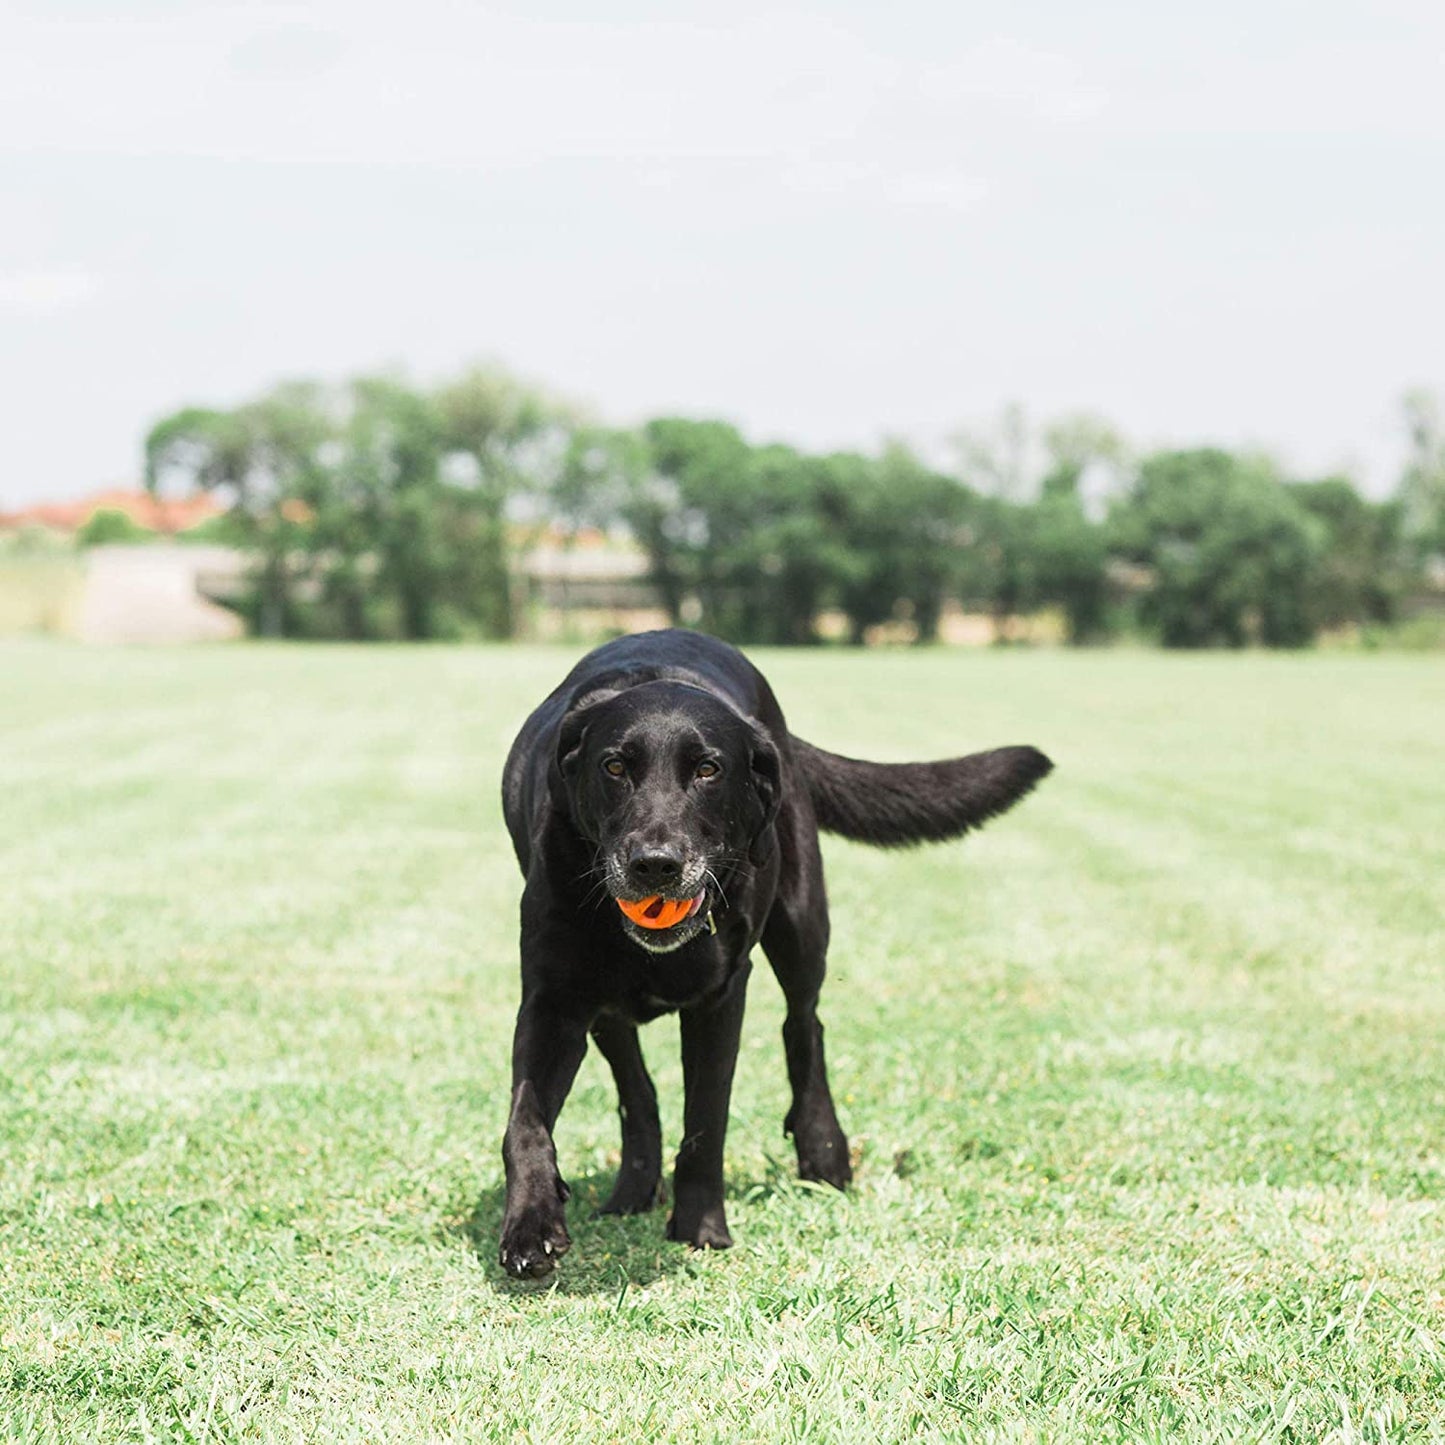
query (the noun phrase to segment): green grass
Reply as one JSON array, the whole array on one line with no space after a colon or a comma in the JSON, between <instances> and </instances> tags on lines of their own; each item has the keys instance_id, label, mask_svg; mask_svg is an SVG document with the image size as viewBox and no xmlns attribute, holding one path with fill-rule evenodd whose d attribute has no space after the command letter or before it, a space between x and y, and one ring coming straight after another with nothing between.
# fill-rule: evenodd
<instances>
[{"instance_id":1,"label":"green grass","mask_svg":"<svg viewBox=\"0 0 1445 1445\"><path fill-rule=\"evenodd\" d=\"M840 750L896 760L1027 740L1060 765L1036 797L971 841L902 856L828 844L836 946L823 1009L840 1112L861 1160L848 1197L796 1183L785 1139L780 994L764 966L755 977L728 1148L732 1253L693 1256L662 1241L662 1216L589 1222L618 1158L614 1102L603 1064L590 1055L558 1128L575 1244L556 1279L540 1287L509 1284L494 1265L519 891L495 793L512 730L571 661L564 651L271 648L126 652L21 643L0 649L0 1436L25 1440L1000 1440L1445 1440L1445 917L1445 669L1429 658L1005 654L769 655L764 661L800 734ZM674 1023L645 1031L673 1148L682 1104Z\"/></svg>"},{"instance_id":2,"label":"green grass","mask_svg":"<svg viewBox=\"0 0 1445 1445\"><path fill-rule=\"evenodd\" d=\"M6 546L4 537L0 535L0 639L26 634L65 634L72 630L80 607L85 573L83 560L72 551L50 550L28 553Z\"/></svg>"}]
</instances>

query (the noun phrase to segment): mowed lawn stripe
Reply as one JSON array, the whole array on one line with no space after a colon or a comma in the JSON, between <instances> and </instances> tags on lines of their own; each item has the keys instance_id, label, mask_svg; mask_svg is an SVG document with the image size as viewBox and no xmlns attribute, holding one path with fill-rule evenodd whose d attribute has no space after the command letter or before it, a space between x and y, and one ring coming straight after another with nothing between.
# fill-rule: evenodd
<instances>
[{"instance_id":1,"label":"mowed lawn stripe","mask_svg":"<svg viewBox=\"0 0 1445 1445\"><path fill-rule=\"evenodd\" d=\"M859 1185L846 1199L792 1179L779 991L758 958L727 1150L732 1253L692 1257L662 1241L662 1218L589 1221L617 1166L616 1102L602 1061L588 1057L558 1129L576 1246L553 1288L511 1286L493 1266L516 961L518 877L496 805L500 763L517 723L574 660L565 649L268 647L113 651L27 645L0 648L0 859L6 891L0 914L0 1434L36 1439L979 1440L1445 1440L1445 1179L1439 747L1445 673L1431 658L800 652L764 656L795 730L828 748L905 759L1020 741L1045 747L1060 768L1019 810L964 843L899 855L828 843L836 943L823 1012L840 1111L860 1156ZM671 1148L682 1125L675 1022L644 1031Z\"/></svg>"}]
</instances>

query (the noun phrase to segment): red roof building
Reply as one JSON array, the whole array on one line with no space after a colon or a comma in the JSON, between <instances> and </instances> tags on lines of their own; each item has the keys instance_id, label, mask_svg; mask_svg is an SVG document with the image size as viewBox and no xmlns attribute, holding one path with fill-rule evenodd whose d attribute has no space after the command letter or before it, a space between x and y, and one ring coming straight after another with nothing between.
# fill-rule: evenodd
<instances>
[{"instance_id":1,"label":"red roof building","mask_svg":"<svg viewBox=\"0 0 1445 1445\"><path fill-rule=\"evenodd\" d=\"M123 513L139 526L158 533L169 535L184 531L221 514L226 509L205 493L182 499L161 499L139 490L109 489L79 500L37 504L18 511L0 514L0 530L15 530L28 526L39 526L70 534L77 531L97 512L109 510Z\"/></svg>"}]
</instances>

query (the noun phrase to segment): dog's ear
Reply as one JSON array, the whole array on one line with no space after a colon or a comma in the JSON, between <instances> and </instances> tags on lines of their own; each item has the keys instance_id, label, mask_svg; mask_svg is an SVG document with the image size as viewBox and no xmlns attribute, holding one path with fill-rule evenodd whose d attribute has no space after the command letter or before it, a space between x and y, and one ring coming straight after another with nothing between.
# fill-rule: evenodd
<instances>
[{"instance_id":1,"label":"dog's ear","mask_svg":"<svg viewBox=\"0 0 1445 1445\"><path fill-rule=\"evenodd\" d=\"M585 739L589 709L575 708L564 716L559 731L556 753L558 767L564 777L574 777L579 762L582 745Z\"/></svg>"},{"instance_id":2,"label":"dog's ear","mask_svg":"<svg viewBox=\"0 0 1445 1445\"><path fill-rule=\"evenodd\" d=\"M589 724L599 706L617 696L616 674L606 674L573 693L559 727L556 747L549 771L549 779L554 797L560 802L571 796Z\"/></svg>"},{"instance_id":3,"label":"dog's ear","mask_svg":"<svg viewBox=\"0 0 1445 1445\"><path fill-rule=\"evenodd\" d=\"M754 727L751 733L750 780L761 809L761 819L749 843L749 859L755 865L761 865L769 856L775 843L773 828L782 799L781 764L777 748L760 728Z\"/></svg>"},{"instance_id":4,"label":"dog's ear","mask_svg":"<svg viewBox=\"0 0 1445 1445\"><path fill-rule=\"evenodd\" d=\"M554 801L571 815L575 815L575 781L581 760L591 709L586 706L574 706L564 716L560 725L555 749L549 770L549 783Z\"/></svg>"}]
</instances>

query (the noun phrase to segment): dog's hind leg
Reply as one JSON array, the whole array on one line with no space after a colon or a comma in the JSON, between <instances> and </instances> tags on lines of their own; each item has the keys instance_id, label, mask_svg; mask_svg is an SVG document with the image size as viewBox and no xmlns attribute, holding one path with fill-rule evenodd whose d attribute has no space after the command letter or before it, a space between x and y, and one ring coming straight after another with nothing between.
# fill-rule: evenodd
<instances>
[{"instance_id":1,"label":"dog's hind leg","mask_svg":"<svg viewBox=\"0 0 1445 1445\"><path fill-rule=\"evenodd\" d=\"M601 1215L623 1215L644 1213L658 1202L662 1163L661 1129L656 1092L642 1056L636 1025L616 1016L602 1015L592 1024L591 1035L611 1069L618 1089L622 1136L622 1155L619 1173L610 1197L597 1209Z\"/></svg>"},{"instance_id":2,"label":"dog's hind leg","mask_svg":"<svg viewBox=\"0 0 1445 1445\"><path fill-rule=\"evenodd\" d=\"M783 990L787 1007L783 1036L793 1103L784 1120L784 1130L794 1138L800 1177L844 1188L852 1180L849 1146L839 1124L827 1077L822 1026L816 1010L825 973L829 928L819 862L815 895L806 909L791 904L780 892L762 933L762 945Z\"/></svg>"}]
</instances>

